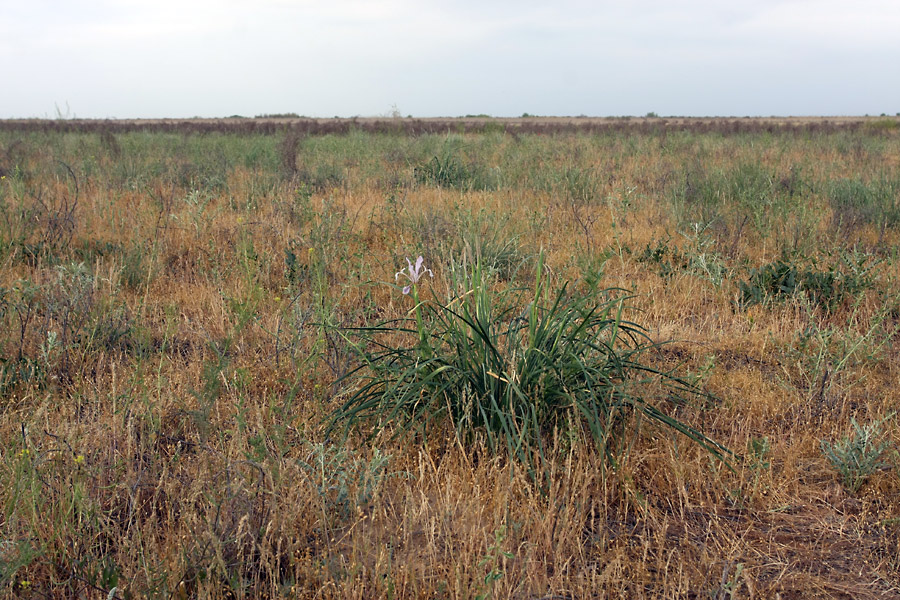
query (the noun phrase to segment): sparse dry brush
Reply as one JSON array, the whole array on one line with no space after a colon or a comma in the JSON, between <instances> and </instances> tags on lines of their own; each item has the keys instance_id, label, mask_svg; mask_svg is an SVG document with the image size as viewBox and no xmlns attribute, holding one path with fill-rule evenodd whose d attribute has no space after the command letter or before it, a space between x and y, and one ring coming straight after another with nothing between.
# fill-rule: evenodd
<instances>
[{"instance_id":1,"label":"sparse dry brush","mask_svg":"<svg viewBox=\"0 0 900 600\"><path fill-rule=\"evenodd\" d=\"M900 596L900 483L897 448L900 208L900 139L897 126L878 122L634 121L255 121L174 123L0 122L0 591L5 597L214 598L887 598ZM404 296L394 274L421 254L434 272ZM629 301L606 304L615 288Z\"/></svg>"}]
</instances>

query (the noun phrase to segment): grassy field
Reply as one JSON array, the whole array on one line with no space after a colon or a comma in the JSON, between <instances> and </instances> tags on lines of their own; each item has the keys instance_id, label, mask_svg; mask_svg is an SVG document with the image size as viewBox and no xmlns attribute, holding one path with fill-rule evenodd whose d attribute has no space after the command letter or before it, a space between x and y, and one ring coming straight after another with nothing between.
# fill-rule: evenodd
<instances>
[{"instance_id":1,"label":"grassy field","mask_svg":"<svg viewBox=\"0 0 900 600\"><path fill-rule=\"evenodd\" d=\"M900 596L900 487L897 416L900 374L900 118L860 120L576 120L311 122L254 124L7 122L0 124L0 499L0 588L4 597L189 598L895 598Z\"/></svg>"}]
</instances>

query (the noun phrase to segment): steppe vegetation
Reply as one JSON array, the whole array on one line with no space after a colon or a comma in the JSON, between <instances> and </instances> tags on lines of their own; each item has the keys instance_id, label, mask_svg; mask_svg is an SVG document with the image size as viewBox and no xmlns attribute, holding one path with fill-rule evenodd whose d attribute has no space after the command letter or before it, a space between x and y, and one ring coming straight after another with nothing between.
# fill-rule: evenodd
<instances>
[{"instance_id":1,"label":"steppe vegetation","mask_svg":"<svg viewBox=\"0 0 900 600\"><path fill-rule=\"evenodd\" d=\"M900 462L897 420L900 373L900 119L839 122L668 121L548 122L340 122L136 123L0 122L0 592L5 597L190 598L887 598L900 596Z\"/></svg>"}]
</instances>

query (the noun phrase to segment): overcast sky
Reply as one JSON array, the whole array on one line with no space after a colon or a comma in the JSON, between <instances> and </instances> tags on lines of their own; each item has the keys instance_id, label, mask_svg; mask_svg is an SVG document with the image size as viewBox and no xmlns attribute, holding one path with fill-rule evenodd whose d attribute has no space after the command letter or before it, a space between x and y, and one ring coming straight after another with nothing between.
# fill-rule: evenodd
<instances>
[{"instance_id":1,"label":"overcast sky","mask_svg":"<svg viewBox=\"0 0 900 600\"><path fill-rule=\"evenodd\" d=\"M105 118L220 116L291 112L314 117L388 115L394 107L402 114L420 117L487 113L494 116L545 115L644 115L737 116L894 114L900 112L900 0L593 0L371 0L367 1L321 0L0 0L0 118L58 117Z\"/></svg>"}]
</instances>

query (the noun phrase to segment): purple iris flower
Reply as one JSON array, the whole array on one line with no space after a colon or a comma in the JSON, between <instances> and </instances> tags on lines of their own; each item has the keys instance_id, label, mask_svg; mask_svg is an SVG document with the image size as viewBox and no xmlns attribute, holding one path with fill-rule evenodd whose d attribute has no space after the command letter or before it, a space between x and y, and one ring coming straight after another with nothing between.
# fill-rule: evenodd
<instances>
[{"instance_id":1,"label":"purple iris flower","mask_svg":"<svg viewBox=\"0 0 900 600\"><path fill-rule=\"evenodd\" d=\"M408 270L401 270L395 274L395 281L398 281L401 275L405 276L410 281L410 285L405 286L402 291L404 295L409 294L413 285L417 284L420 278L427 272L433 279L433 273L431 269L424 267L424 260L422 256L419 256L416 261L415 266L407 257Z\"/></svg>"}]
</instances>

